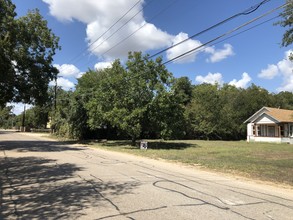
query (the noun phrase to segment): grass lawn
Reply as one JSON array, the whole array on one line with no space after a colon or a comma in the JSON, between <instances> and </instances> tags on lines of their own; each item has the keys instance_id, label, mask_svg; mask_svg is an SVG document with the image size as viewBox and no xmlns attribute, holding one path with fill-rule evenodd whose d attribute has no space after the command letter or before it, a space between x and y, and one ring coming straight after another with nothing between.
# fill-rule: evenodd
<instances>
[{"instance_id":1,"label":"grass lawn","mask_svg":"<svg viewBox=\"0 0 293 220\"><path fill-rule=\"evenodd\" d=\"M110 141L102 143L91 143L91 146L114 151L124 152L156 159L161 159L199 166L213 170L245 176L250 178L293 185L293 145L287 144L259 143L248 143L244 141L201 141L197 140L183 141L162 141L150 140L148 143L148 150L140 150L139 147L132 147L128 141Z\"/></svg>"}]
</instances>

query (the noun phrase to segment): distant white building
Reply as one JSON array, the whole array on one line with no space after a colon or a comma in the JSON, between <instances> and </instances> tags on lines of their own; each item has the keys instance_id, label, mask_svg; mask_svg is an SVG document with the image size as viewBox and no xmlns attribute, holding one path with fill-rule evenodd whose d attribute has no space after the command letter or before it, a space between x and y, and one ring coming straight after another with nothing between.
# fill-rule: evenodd
<instances>
[{"instance_id":1,"label":"distant white building","mask_svg":"<svg viewBox=\"0 0 293 220\"><path fill-rule=\"evenodd\" d=\"M268 142L285 143L289 143L293 144L293 110L279 109L277 108L263 107L244 122L247 123L247 141L249 142L253 141L258 142Z\"/></svg>"}]
</instances>

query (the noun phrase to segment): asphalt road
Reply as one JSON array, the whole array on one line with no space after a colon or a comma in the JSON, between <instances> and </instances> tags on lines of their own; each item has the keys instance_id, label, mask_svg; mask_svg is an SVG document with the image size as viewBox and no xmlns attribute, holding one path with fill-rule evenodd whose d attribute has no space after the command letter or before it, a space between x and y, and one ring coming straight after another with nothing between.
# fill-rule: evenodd
<instances>
[{"instance_id":1,"label":"asphalt road","mask_svg":"<svg viewBox=\"0 0 293 220\"><path fill-rule=\"evenodd\" d=\"M258 219L278 219L282 220L293 219L293 190L271 185L266 185L244 180L240 178L226 176L183 166L124 154L68 145L39 137L25 135L20 133L0 131L0 200L1 208L0 219L107 219L111 220L124 219L141 219L145 220L166 219Z\"/></svg>"}]
</instances>

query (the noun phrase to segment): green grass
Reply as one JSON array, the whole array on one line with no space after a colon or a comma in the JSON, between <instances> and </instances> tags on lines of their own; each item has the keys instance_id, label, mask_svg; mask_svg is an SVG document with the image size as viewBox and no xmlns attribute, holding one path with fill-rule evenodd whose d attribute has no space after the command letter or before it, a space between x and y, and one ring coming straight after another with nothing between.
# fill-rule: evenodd
<instances>
[{"instance_id":1,"label":"green grass","mask_svg":"<svg viewBox=\"0 0 293 220\"><path fill-rule=\"evenodd\" d=\"M130 153L136 155L143 156L155 159L161 159L198 166L221 172L236 174L255 179L293 185L293 145L285 144L261 143L248 143L244 141L199 141L195 140L189 141L156 141L152 140L148 142L148 150L140 150L138 146L134 147L127 141L110 141L102 143L99 142L90 144L94 147L116 151Z\"/></svg>"}]
</instances>

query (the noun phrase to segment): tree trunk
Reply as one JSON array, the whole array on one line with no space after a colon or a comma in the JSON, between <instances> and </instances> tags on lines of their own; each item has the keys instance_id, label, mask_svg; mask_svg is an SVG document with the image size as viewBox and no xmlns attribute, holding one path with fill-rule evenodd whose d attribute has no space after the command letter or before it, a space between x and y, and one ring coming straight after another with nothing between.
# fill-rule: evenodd
<instances>
[{"instance_id":1,"label":"tree trunk","mask_svg":"<svg viewBox=\"0 0 293 220\"><path fill-rule=\"evenodd\" d=\"M136 137L133 136L132 139L132 146L136 146Z\"/></svg>"}]
</instances>

